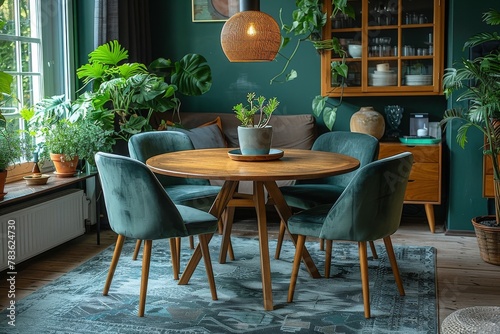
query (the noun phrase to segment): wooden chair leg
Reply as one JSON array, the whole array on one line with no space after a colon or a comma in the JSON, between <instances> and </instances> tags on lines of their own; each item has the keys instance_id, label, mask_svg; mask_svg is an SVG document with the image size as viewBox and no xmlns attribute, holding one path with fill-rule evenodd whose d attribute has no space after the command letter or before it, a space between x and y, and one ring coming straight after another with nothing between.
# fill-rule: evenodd
<instances>
[{"instance_id":1,"label":"wooden chair leg","mask_svg":"<svg viewBox=\"0 0 500 334\"><path fill-rule=\"evenodd\" d=\"M217 294L213 272L211 261L210 252L209 254L208 242L209 240L208 235L204 234L200 234L199 239L202 256L204 260L206 271L207 276L212 296L212 300L218 300Z\"/></svg>"},{"instance_id":2,"label":"wooden chair leg","mask_svg":"<svg viewBox=\"0 0 500 334\"><path fill-rule=\"evenodd\" d=\"M107 297L109 290L114 274L116 267L120 257L124 242L125 238L126 237L122 235L118 235L113 255L112 259L105 284L103 291L103 295Z\"/></svg>"},{"instance_id":3,"label":"wooden chair leg","mask_svg":"<svg viewBox=\"0 0 500 334\"><path fill-rule=\"evenodd\" d=\"M320 239L319 244L321 245L319 246L321 251L324 251L325 249L324 245L325 241L324 239Z\"/></svg>"},{"instance_id":4,"label":"wooden chair leg","mask_svg":"<svg viewBox=\"0 0 500 334\"><path fill-rule=\"evenodd\" d=\"M390 262L393 273L399 292L401 296L405 296L405 293L402 281L398 267L392 244L392 242L390 236L388 236L383 239Z\"/></svg>"},{"instance_id":5,"label":"wooden chair leg","mask_svg":"<svg viewBox=\"0 0 500 334\"><path fill-rule=\"evenodd\" d=\"M232 227L233 220L234 222L235 207L226 207L222 217L224 225L229 223ZM234 250L233 252L232 243L229 235L229 241L228 247L229 257L231 261L235 260Z\"/></svg>"},{"instance_id":6,"label":"wooden chair leg","mask_svg":"<svg viewBox=\"0 0 500 334\"><path fill-rule=\"evenodd\" d=\"M227 207L223 214L221 221L218 223L222 223L223 227L222 234L222 240L220 252L219 257L219 263L226 263L226 259L228 251L231 260L234 261L234 253L232 247L231 240L230 235L231 237L232 226L234 217L234 213L235 207Z\"/></svg>"},{"instance_id":7,"label":"wooden chair leg","mask_svg":"<svg viewBox=\"0 0 500 334\"><path fill-rule=\"evenodd\" d=\"M369 243L372 254L373 259L378 259L378 255L373 241L369 241Z\"/></svg>"},{"instance_id":8,"label":"wooden chair leg","mask_svg":"<svg viewBox=\"0 0 500 334\"><path fill-rule=\"evenodd\" d=\"M277 244L275 254L275 259L279 259L282 245L284 238L284 237L286 230L286 223L283 221L281 221L280 224L279 235L278 233Z\"/></svg>"},{"instance_id":9,"label":"wooden chair leg","mask_svg":"<svg viewBox=\"0 0 500 334\"><path fill-rule=\"evenodd\" d=\"M142 265L142 270L141 281L139 301L139 305L138 316L143 317L144 315L147 292L148 280L149 276L150 264L152 245L152 240L145 240L144 245Z\"/></svg>"},{"instance_id":10,"label":"wooden chair leg","mask_svg":"<svg viewBox=\"0 0 500 334\"><path fill-rule=\"evenodd\" d=\"M194 240L193 236L189 236L189 241L190 249L194 249Z\"/></svg>"},{"instance_id":11,"label":"wooden chair leg","mask_svg":"<svg viewBox=\"0 0 500 334\"><path fill-rule=\"evenodd\" d=\"M366 242L358 242L359 256L362 285L362 290L364 306L364 312L365 318L370 318L370 304L369 283L368 268L367 251L367 247Z\"/></svg>"},{"instance_id":12,"label":"wooden chair leg","mask_svg":"<svg viewBox=\"0 0 500 334\"><path fill-rule=\"evenodd\" d=\"M296 250L293 263L291 276L289 288L287 301L290 303L293 301L293 297L297 279L300 266L302 259L302 255L306 238L306 236L302 235L298 235L297 238L296 246Z\"/></svg>"},{"instance_id":13,"label":"wooden chair leg","mask_svg":"<svg viewBox=\"0 0 500 334\"><path fill-rule=\"evenodd\" d=\"M179 280L180 268L180 255L177 251L177 245L176 238L173 238L169 239L171 255L171 258L173 273L174 280Z\"/></svg>"},{"instance_id":14,"label":"wooden chair leg","mask_svg":"<svg viewBox=\"0 0 500 334\"><path fill-rule=\"evenodd\" d=\"M140 251L140 247L142 243L142 240L138 239L136 242L136 243L132 259L133 260L135 261L137 259L139 251Z\"/></svg>"},{"instance_id":15,"label":"wooden chair leg","mask_svg":"<svg viewBox=\"0 0 500 334\"><path fill-rule=\"evenodd\" d=\"M332 240L326 240L326 245L325 260L325 278L329 278L330 276L331 265L332 251ZM321 241L325 241L324 239L321 239Z\"/></svg>"}]
</instances>

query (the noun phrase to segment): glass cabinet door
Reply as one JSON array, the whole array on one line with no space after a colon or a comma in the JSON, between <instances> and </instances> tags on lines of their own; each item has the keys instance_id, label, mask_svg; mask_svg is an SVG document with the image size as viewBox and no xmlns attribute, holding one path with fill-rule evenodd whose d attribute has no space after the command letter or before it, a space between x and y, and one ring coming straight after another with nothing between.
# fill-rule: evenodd
<instances>
[{"instance_id":1,"label":"glass cabinet door","mask_svg":"<svg viewBox=\"0 0 500 334\"><path fill-rule=\"evenodd\" d=\"M441 81L443 70L444 4L438 0L387 0L383 1L353 0L348 3L355 8L356 19L348 18L341 14L330 19L324 29L325 36L337 37L348 54L346 61L349 69L348 78L333 80L331 73L331 63L342 60L333 52L322 53L322 95L335 97L341 94L345 96L362 96L425 95L433 95L442 94ZM331 0L325 0L325 8L331 12Z\"/></svg>"}]
</instances>

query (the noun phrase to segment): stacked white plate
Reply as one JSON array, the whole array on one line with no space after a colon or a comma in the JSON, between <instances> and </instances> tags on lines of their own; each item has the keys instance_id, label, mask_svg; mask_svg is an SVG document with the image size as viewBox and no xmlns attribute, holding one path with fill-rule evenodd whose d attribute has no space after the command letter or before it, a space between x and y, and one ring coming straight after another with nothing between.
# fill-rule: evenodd
<instances>
[{"instance_id":1,"label":"stacked white plate","mask_svg":"<svg viewBox=\"0 0 500 334\"><path fill-rule=\"evenodd\" d=\"M368 84L371 86L392 86L397 84L397 74L396 72L395 74L393 70L385 71L379 71L375 70L373 74L369 73L369 80Z\"/></svg>"},{"instance_id":2,"label":"stacked white plate","mask_svg":"<svg viewBox=\"0 0 500 334\"><path fill-rule=\"evenodd\" d=\"M432 85L432 75L425 75L419 74L421 75L406 75L405 77L407 86L413 86L428 85Z\"/></svg>"}]
</instances>

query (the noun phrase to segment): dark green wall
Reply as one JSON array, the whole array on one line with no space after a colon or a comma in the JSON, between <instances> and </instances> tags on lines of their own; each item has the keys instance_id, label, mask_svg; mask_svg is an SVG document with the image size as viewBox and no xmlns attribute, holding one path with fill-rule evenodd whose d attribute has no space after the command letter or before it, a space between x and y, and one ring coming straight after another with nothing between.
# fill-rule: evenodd
<instances>
[{"instance_id":1,"label":"dark green wall","mask_svg":"<svg viewBox=\"0 0 500 334\"><path fill-rule=\"evenodd\" d=\"M201 97L183 98L182 111L192 111L230 113L233 105L244 100L246 93L252 91L268 96L277 96L281 102L279 114L291 114L310 113L312 98L320 93L320 57L310 45L303 45L297 54L290 67L298 71L299 77L292 82L281 84L269 84L270 79L280 71L286 59L279 55L273 63L229 63L222 51L219 38L223 22L193 23L191 17L191 0L178 1L150 0L153 48L153 57L163 57L177 60L187 53L199 53L205 56L212 68L213 76L213 85L211 91ZM437 215L443 210L448 230L471 230L470 217L488 213L489 202L481 197L482 185L482 160L481 149L482 138L479 133L471 134L467 148L463 150L457 146L455 139L457 125L453 124L448 128L444 141L443 190L443 204ZM466 55L461 49L463 44L468 37L477 32L489 30L482 22L481 14L491 7L498 7L497 0L483 0L474 2L474 6L467 0L446 0L447 22L446 38L447 46L445 67L451 66L452 62ZM401 129L408 129L408 115L412 112L429 112L431 121L439 121L444 110L453 104L441 96L433 97L371 97L345 98L339 110L334 130L348 130L351 115L362 106L374 106L376 110L383 111L384 106L390 104L398 104L406 107ZM80 62L86 62L87 55L93 48L93 2L85 0L76 0L79 5L79 14L81 22L79 33L79 48ZM295 4L294 0L261 0L261 10L273 16L279 23L279 11L283 7L283 17L287 23ZM284 55L290 55L292 45L289 45Z\"/></svg>"},{"instance_id":2,"label":"dark green wall","mask_svg":"<svg viewBox=\"0 0 500 334\"><path fill-rule=\"evenodd\" d=\"M320 57L310 44L304 42L289 67L298 71L298 78L288 83L269 84L271 77L280 72L287 59L278 55L275 61L268 63L230 63L225 56L220 45L220 33L224 22L191 22L191 1L173 1L151 0L152 22L159 22L153 24L153 56L177 59L190 52L195 52L204 55L212 68L213 76L213 86L210 92L201 97L183 99L182 110L191 111L222 112L229 113L233 105L244 100L247 93L253 91L266 96L276 96L281 102L279 112L285 114L311 113L311 100L320 93ZM351 115L362 106L374 106L376 110L382 111L386 104L400 104L406 108L405 116L412 112L427 112L431 114L431 121L438 121L447 105L443 97L391 97L345 98L339 111L334 130L348 130ZM283 9L283 18L286 23L290 23L291 14L296 5L294 0L261 0L261 10L271 15L279 22L280 9ZM285 56L289 56L294 45L288 45L284 52ZM408 128L408 116L403 119L403 128Z\"/></svg>"},{"instance_id":3,"label":"dark green wall","mask_svg":"<svg viewBox=\"0 0 500 334\"><path fill-rule=\"evenodd\" d=\"M482 197L482 154L483 136L479 131L472 129L468 134L468 142L463 150L456 142L457 129L461 124L457 122L449 126L446 135L448 149L446 157L449 162L449 196L447 222L448 229L455 231L472 231L471 218L477 216L495 212L488 209L491 205L490 201ZM452 1L449 6L448 35L448 49L447 66L452 66L454 62L468 56L468 50L463 50L463 45L468 38L479 32L496 30L482 22L482 14L490 8L499 8L498 0L488 0L476 1L472 7L469 1ZM459 107L452 96L448 102L450 107Z\"/></svg>"}]
</instances>

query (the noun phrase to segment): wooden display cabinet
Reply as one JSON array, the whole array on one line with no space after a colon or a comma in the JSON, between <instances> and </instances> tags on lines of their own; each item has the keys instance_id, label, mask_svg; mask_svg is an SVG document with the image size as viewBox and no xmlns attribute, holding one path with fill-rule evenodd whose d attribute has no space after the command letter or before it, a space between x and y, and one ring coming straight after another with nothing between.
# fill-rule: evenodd
<instances>
[{"instance_id":1,"label":"wooden display cabinet","mask_svg":"<svg viewBox=\"0 0 500 334\"><path fill-rule=\"evenodd\" d=\"M410 204L424 204L429 227L433 234L435 231L435 218L433 205L437 205L441 204L441 177L442 155L442 144L424 145L419 145L411 146L400 143L392 142L380 142L379 159L387 157L404 152L412 152L414 161L409 178L407 189L405 195L405 203Z\"/></svg>"},{"instance_id":2,"label":"wooden display cabinet","mask_svg":"<svg viewBox=\"0 0 500 334\"><path fill-rule=\"evenodd\" d=\"M323 31L324 38L333 37L339 38L343 47L348 51L348 44L361 43L362 53L360 58L347 57L349 73L342 90L339 82L332 82L331 63L342 60L332 51L322 51L321 62L321 91L323 96L338 97L342 94L346 96L385 96L438 95L442 94L442 80L444 64L444 0L386 0L380 1L352 0L348 3L355 8L356 19L346 18L342 13L332 19L329 17ZM381 73L377 71L377 65L388 64L389 72ZM329 14L333 5L330 0L325 0L324 5Z\"/></svg>"}]
</instances>

